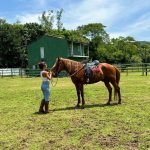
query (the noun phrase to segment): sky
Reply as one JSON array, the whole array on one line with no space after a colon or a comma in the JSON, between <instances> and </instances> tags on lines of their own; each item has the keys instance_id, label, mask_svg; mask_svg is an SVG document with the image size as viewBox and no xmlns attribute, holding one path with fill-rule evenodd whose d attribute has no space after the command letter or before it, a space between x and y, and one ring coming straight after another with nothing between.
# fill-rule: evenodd
<instances>
[{"instance_id":1,"label":"sky","mask_svg":"<svg viewBox=\"0 0 150 150\"><path fill-rule=\"evenodd\" d=\"M64 11L62 17L63 27L67 29L75 29L79 26L88 24L89 23L101 23L106 26L105 31L109 34L111 38L116 38L120 36L126 37L127 36L132 36L135 40L142 41L150 41L150 0L1 0L0 7L0 18L6 19L10 23L14 23L18 20L22 22L20 23L39 22L38 18L42 13L44 11L52 10L57 11L63 8Z\"/></svg>"}]
</instances>

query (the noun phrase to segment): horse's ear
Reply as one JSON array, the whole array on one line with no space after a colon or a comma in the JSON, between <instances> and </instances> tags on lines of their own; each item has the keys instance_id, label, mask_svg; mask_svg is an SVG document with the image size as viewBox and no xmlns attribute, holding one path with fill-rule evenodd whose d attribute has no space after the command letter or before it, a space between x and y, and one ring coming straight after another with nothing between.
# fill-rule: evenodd
<instances>
[{"instance_id":1,"label":"horse's ear","mask_svg":"<svg viewBox=\"0 0 150 150\"><path fill-rule=\"evenodd\" d=\"M57 60L60 61L61 59L61 57L58 57Z\"/></svg>"}]
</instances>

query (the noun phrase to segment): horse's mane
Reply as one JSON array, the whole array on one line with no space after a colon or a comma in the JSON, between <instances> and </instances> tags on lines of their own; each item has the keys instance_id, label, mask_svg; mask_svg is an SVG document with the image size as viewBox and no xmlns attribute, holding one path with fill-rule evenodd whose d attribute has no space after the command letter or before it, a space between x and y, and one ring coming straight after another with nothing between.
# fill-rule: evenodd
<instances>
[{"instance_id":1,"label":"horse's mane","mask_svg":"<svg viewBox=\"0 0 150 150\"><path fill-rule=\"evenodd\" d=\"M55 63L52 68L54 68L57 64L58 60L62 60L65 64L69 63L70 64L74 64L83 65L82 62L80 62L73 60L65 58L59 57L58 57L55 62Z\"/></svg>"},{"instance_id":2,"label":"horse's mane","mask_svg":"<svg viewBox=\"0 0 150 150\"><path fill-rule=\"evenodd\" d=\"M74 60L73 60L65 58L61 58L59 59L64 60L68 62L77 63L82 63Z\"/></svg>"}]
</instances>

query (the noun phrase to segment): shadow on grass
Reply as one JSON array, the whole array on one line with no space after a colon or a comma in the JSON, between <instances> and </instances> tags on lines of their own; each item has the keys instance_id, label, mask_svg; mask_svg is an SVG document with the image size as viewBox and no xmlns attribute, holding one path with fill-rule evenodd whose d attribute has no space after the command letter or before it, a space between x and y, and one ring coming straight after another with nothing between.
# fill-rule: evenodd
<instances>
[{"instance_id":1,"label":"shadow on grass","mask_svg":"<svg viewBox=\"0 0 150 150\"><path fill-rule=\"evenodd\" d=\"M44 115L54 112L54 110L50 110L49 113L47 113L35 112L32 114L37 115Z\"/></svg>"},{"instance_id":2,"label":"shadow on grass","mask_svg":"<svg viewBox=\"0 0 150 150\"><path fill-rule=\"evenodd\" d=\"M32 114L37 115L45 115L45 113L35 112Z\"/></svg>"},{"instance_id":3,"label":"shadow on grass","mask_svg":"<svg viewBox=\"0 0 150 150\"><path fill-rule=\"evenodd\" d=\"M94 104L86 105L85 104L84 109L86 109L98 107L110 107L118 105L118 103L113 103L109 105L105 104ZM67 107L63 108L58 108L51 110L55 112L56 111L60 111L69 110L82 109L83 109L82 107Z\"/></svg>"}]
</instances>

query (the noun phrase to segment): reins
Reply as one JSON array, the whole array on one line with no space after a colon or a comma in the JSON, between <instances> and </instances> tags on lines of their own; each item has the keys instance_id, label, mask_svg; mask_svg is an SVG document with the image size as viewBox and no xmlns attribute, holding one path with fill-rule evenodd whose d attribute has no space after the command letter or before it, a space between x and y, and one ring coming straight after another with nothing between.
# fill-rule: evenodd
<instances>
[{"instance_id":1,"label":"reins","mask_svg":"<svg viewBox=\"0 0 150 150\"><path fill-rule=\"evenodd\" d=\"M71 77L78 73L80 71L86 66L84 64L83 67L82 67L78 70L72 74L70 75L67 76L70 77Z\"/></svg>"},{"instance_id":2,"label":"reins","mask_svg":"<svg viewBox=\"0 0 150 150\"><path fill-rule=\"evenodd\" d=\"M54 80L53 82L53 76L51 79L51 84L54 88L56 86L58 81L58 76L55 83L53 85Z\"/></svg>"}]
</instances>

